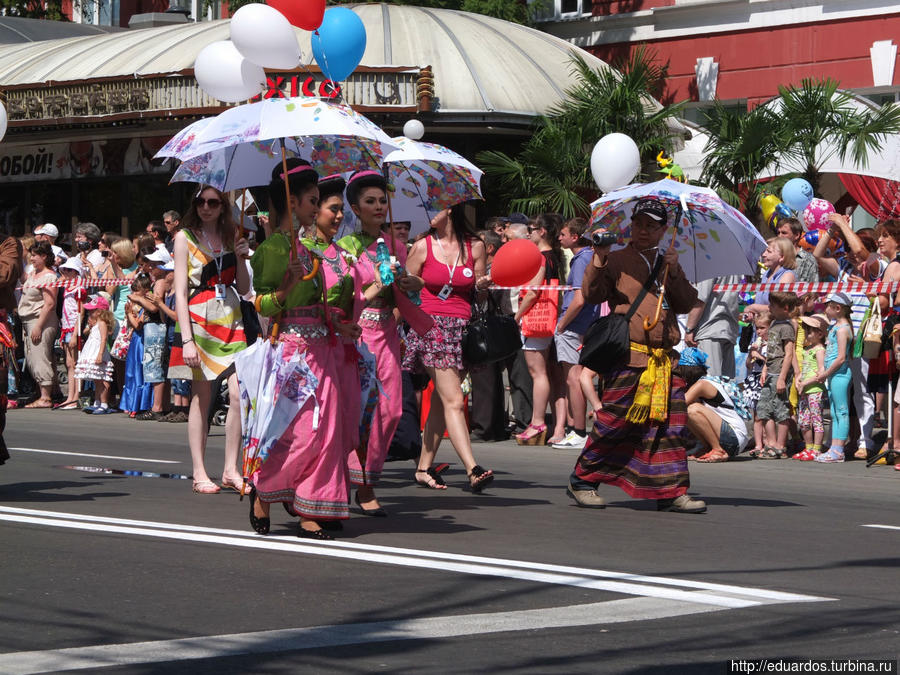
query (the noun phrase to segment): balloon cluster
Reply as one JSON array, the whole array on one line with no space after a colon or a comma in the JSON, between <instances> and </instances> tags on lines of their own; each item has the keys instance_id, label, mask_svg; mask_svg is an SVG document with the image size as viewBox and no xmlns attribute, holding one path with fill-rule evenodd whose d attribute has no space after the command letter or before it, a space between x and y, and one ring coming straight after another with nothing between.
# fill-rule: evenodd
<instances>
[{"instance_id":1,"label":"balloon cluster","mask_svg":"<svg viewBox=\"0 0 900 675\"><path fill-rule=\"evenodd\" d=\"M784 185L780 200L776 195L766 194L759 200L764 220L772 229L777 229L780 220L801 214L801 218L808 230L824 230L830 227L829 215L836 212L834 206L829 202L820 198L814 198L813 189L809 182L801 178L793 178ZM807 239L807 243L814 247L818 239Z\"/></svg>"},{"instance_id":2,"label":"balloon cluster","mask_svg":"<svg viewBox=\"0 0 900 675\"><path fill-rule=\"evenodd\" d=\"M314 32L311 43L314 57L325 77L335 82L345 80L359 64L365 51L367 33L361 20L352 10L342 7L325 8L325 0L267 0L267 4L251 3L238 9L231 18L231 40L212 42L198 54L194 66L195 76L201 88L216 99L227 102L243 101L258 95L266 81L264 68L287 70L297 68L302 57L293 26Z\"/></svg>"}]
</instances>

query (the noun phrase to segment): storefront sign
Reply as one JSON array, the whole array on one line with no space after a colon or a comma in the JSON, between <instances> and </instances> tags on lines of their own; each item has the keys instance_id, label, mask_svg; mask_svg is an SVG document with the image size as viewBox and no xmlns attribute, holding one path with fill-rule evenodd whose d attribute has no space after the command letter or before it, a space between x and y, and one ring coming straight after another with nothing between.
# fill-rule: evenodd
<instances>
[{"instance_id":1,"label":"storefront sign","mask_svg":"<svg viewBox=\"0 0 900 675\"><path fill-rule=\"evenodd\" d=\"M56 121L72 124L82 118L96 119L115 115L121 118L138 118L206 109L217 110L226 105L202 91L192 76L177 75L168 77L129 78L113 81L85 82L78 84L56 83L6 89L6 106L12 126L27 126L26 121ZM369 107L416 108L420 69L356 71L345 83L338 84L307 74L268 74L265 89L258 97L314 96L324 98L338 98L352 106Z\"/></svg>"},{"instance_id":2,"label":"storefront sign","mask_svg":"<svg viewBox=\"0 0 900 675\"><path fill-rule=\"evenodd\" d=\"M130 175L165 174L171 172L171 167L153 161L152 156L168 141L168 136L158 137L130 138L19 146L8 144L0 144L0 180L7 182L21 182L71 179L76 178Z\"/></svg>"}]
</instances>

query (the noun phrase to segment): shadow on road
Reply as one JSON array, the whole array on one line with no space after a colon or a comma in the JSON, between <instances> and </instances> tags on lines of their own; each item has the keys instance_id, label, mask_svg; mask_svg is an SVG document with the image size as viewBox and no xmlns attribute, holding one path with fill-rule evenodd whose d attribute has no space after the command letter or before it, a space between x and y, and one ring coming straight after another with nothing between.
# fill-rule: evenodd
<instances>
[{"instance_id":1,"label":"shadow on road","mask_svg":"<svg viewBox=\"0 0 900 675\"><path fill-rule=\"evenodd\" d=\"M0 502L54 502L77 501L89 501L99 498L130 496L128 492L103 492L81 493L61 492L55 493L45 492L52 490L64 490L68 488L81 488L104 485L102 482L64 481L47 481L45 482L24 482L5 485L0 485Z\"/></svg>"}]
</instances>

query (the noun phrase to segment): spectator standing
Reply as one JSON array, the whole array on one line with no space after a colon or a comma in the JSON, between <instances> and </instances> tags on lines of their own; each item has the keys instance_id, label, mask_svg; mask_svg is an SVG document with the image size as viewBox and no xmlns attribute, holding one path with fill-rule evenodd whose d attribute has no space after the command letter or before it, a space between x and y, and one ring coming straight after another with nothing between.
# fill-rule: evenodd
<instances>
[{"instance_id":1,"label":"spectator standing","mask_svg":"<svg viewBox=\"0 0 900 675\"><path fill-rule=\"evenodd\" d=\"M56 409L69 410L78 408L79 388L80 384L75 374L78 355L78 345L81 329L80 302L87 296L84 287L65 287L63 294L63 301L61 321L60 345L64 352L67 371L67 395L65 401L55 406ZM59 273L69 281L73 282L81 276L83 269L80 258L73 257L66 260L60 267Z\"/></svg>"},{"instance_id":2,"label":"spectator standing","mask_svg":"<svg viewBox=\"0 0 900 675\"><path fill-rule=\"evenodd\" d=\"M779 221L776 233L779 237L788 239L794 247L795 255L795 263L794 274L797 281L803 282L814 283L819 281L819 266L814 256L809 252L801 247L799 243L806 232L803 225L797 218L787 218Z\"/></svg>"},{"instance_id":3,"label":"spectator standing","mask_svg":"<svg viewBox=\"0 0 900 675\"><path fill-rule=\"evenodd\" d=\"M837 463L845 461L844 450L850 432L850 416L849 395L851 376L850 366L853 331L850 319L852 301L847 293L837 292L826 297L825 315L834 322L828 332L825 351L825 372L816 379L820 382L827 382L832 421L832 437L830 449L816 457L814 461L828 463Z\"/></svg>"},{"instance_id":4,"label":"spectator standing","mask_svg":"<svg viewBox=\"0 0 900 675\"><path fill-rule=\"evenodd\" d=\"M575 288L564 292L554 339L557 359L561 366L567 392L566 399L571 428L563 439L553 445L556 449L583 448L587 440L586 423L587 406L580 379L582 368L579 364L580 351L584 335L590 325L600 315L600 309L597 305L585 302L582 287L584 273L592 258L592 251L583 237L588 223L584 218L574 218L565 223L560 232L559 239L561 246L573 253L566 284Z\"/></svg>"},{"instance_id":5,"label":"spectator standing","mask_svg":"<svg viewBox=\"0 0 900 675\"><path fill-rule=\"evenodd\" d=\"M823 410L823 403L826 390L822 380L825 370L825 351L824 342L828 324L827 317L817 315L800 317L805 329L805 336L797 385L799 399L797 416L798 426L803 436L805 444L804 450L792 457L801 461L814 460L821 450L825 432Z\"/></svg>"},{"instance_id":6,"label":"spectator standing","mask_svg":"<svg viewBox=\"0 0 900 675\"><path fill-rule=\"evenodd\" d=\"M767 247L760 258L767 270L761 281L762 284L790 283L796 280L793 270L795 265L795 249L790 240L780 237L769 238ZM755 302L745 308L746 313L756 314L766 310L769 303L770 294L766 291L761 291L756 294Z\"/></svg>"},{"instance_id":7,"label":"spectator standing","mask_svg":"<svg viewBox=\"0 0 900 675\"><path fill-rule=\"evenodd\" d=\"M766 346L766 362L764 371L763 384L757 406L757 418L764 421L766 437L772 445L765 446L763 451L755 454L758 459L781 459L787 456L786 447L791 411L788 395L795 349L797 329L790 317L799 300L794 293L772 292L769 296L769 311L772 321L768 329L768 338Z\"/></svg>"},{"instance_id":8,"label":"spectator standing","mask_svg":"<svg viewBox=\"0 0 900 675\"><path fill-rule=\"evenodd\" d=\"M686 344L707 354L707 371L710 376L735 377L735 355L734 350L740 331L737 315L739 299L738 292L713 293L714 285L740 283L741 276L728 276L702 281L694 285L698 292L698 303L688 314L686 332L684 338Z\"/></svg>"},{"instance_id":9,"label":"spectator standing","mask_svg":"<svg viewBox=\"0 0 900 675\"><path fill-rule=\"evenodd\" d=\"M75 247L78 252L87 252L87 260L93 268L100 269L103 265L105 260L98 248L102 235L98 227L94 224L89 222L80 223L75 227L74 236Z\"/></svg>"},{"instance_id":10,"label":"spectator standing","mask_svg":"<svg viewBox=\"0 0 900 675\"><path fill-rule=\"evenodd\" d=\"M109 413L110 384L113 376L113 367L109 350L109 337L114 328L114 318L109 308L109 301L99 294L91 302L84 304L84 309L89 312L87 331L89 335L79 356L75 371L76 378L83 381L88 380L92 381L94 386L94 405L84 408L86 412L96 415Z\"/></svg>"},{"instance_id":11,"label":"spectator standing","mask_svg":"<svg viewBox=\"0 0 900 675\"><path fill-rule=\"evenodd\" d=\"M59 332L59 319L55 310L58 295L56 286L45 286L49 282L54 282L58 276L53 270L54 255L51 246L48 242L37 242L30 248L32 271L26 278L21 298L18 305L18 312L23 328L23 339L25 350L25 363L40 390L39 398L25 407L32 408L50 408L52 404L52 393L58 380L53 360L53 346Z\"/></svg>"},{"instance_id":12,"label":"spectator standing","mask_svg":"<svg viewBox=\"0 0 900 675\"><path fill-rule=\"evenodd\" d=\"M164 244L171 255L174 250L174 238L176 233L180 230L181 224L181 216L178 211L170 210L163 213L163 223L167 232Z\"/></svg>"},{"instance_id":13,"label":"spectator standing","mask_svg":"<svg viewBox=\"0 0 900 675\"><path fill-rule=\"evenodd\" d=\"M64 250L55 243L59 235L58 227L51 223L45 223L34 230L35 241L44 241L50 244L54 255L54 267L58 267L69 257Z\"/></svg>"}]
</instances>

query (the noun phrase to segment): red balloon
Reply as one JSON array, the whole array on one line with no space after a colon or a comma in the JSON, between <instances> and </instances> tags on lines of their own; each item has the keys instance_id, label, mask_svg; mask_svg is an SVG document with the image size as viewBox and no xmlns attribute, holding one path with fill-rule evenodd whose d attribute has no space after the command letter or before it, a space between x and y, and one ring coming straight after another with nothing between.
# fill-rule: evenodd
<instances>
[{"instance_id":1,"label":"red balloon","mask_svg":"<svg viewBox=\"0 0 900 675\"><path fill-rule=\"evenodd\" d=\"M309 31L314 31L322 24L325 10L326 0L266 0L267 4L281 12L289 21L293 25Z\"/></svg>"},{"instance_id":2,"label":"red balloon","mask_svg":"<svg viewBox=\"0 0 900 675\"><path fill-rule=\"evenodd\" d=\"M494 283L501 286L520 286L526 284L534 278L544 263L544 258L537 246L531 241L527 239L517 239L503 244L493 259L491 267L491 276Z\"/></svg>"}]
</instances>

